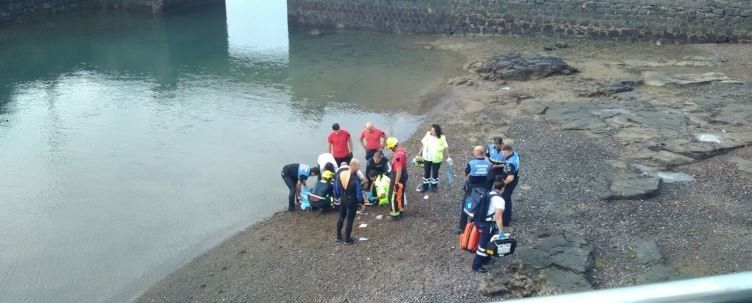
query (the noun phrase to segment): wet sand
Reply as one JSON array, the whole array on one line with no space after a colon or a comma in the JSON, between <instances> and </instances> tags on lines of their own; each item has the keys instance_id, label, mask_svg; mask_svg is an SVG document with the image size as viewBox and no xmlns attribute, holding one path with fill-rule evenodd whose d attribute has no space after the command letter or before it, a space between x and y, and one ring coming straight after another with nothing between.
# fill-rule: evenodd
<instances>
[{"instance_id":1,"label":"wet sand","mask_svg":"<svg viewBox=\"0 0 752 303\"><path fill-rule=\"evenodd\" d=\"M498 299L481 295L478 290L481 281L502 271L519 255L496 260L487 275L470 271L472 255L457 248L458 236L450 231L457 221L463 168L474 145L487 144L493 136L502 135L521 153L522 178L514 196L513 234L522 248L535 242L541 233L564 230L584 236L592 246L595 266L587 273L594 288L607 288L668 279L752 270L752 197L752 175L741 171L730 158L752 159L752 149L744 143L675 167L659 167L651 157L657 152L650 144L675 138L637 138L624 145L624 129L647 128L650 121L640 124L640 114L649 111L681 115L691 128L700 128L699 113L685 109L689 102L699 106L708 97L723 96L742 107L749 104L748 95L750 89L748 72L750 45L659 46L648 44L628 44L604 41L568 40L568 48L543 51L554 39L500 38L440 38L433 45L437 48L457 51L466 57L468 63L509 52L555 54L582 71L574 76L558 76L532 81L482 81L471 70L458 76L468 80L460 85L449 85L424 123L426 129L432 122L441 124L447 134L451 156L455 161L453 184L442 183L439 191L426 200L413 190L420 180L420 170L411 166L407 212L403 220L393 221L375 218L386 213L385 208L369 207L358 216L353 234L367 239L349 247L333 242L336 213L281 213L251 226L177 270L138 298L137 302L385 302L458 302ZM728 61L714 66L664 66L656 69L668 73L703 73L717 70L744 83L717 83L677 88L640 86L635 91L606 97L580 97L576 90L601 80L637 78L646 67L625 65L623 60L661 61L721 54ZM547 110L575 102L623 106L635 112L635 125L623 128L616 127L565 129ZM685 183L663 183L654 198L603 200L614 174L643 174L636 164L690 174L696 181ZM662 260L648 264L639 259L636 244L645 239L656 243ZM703 129L722 128L731 140L751 126L746 115L736 124L726 126L708 122ZM405 142L411 157L415 155L422 129ZM569 290L543 286L537 294L557 293ZM660 124L654 128L661 135L673 126ZM366 228L356 228L361 223L368 224Z\"/></svg>"}]
</instances>

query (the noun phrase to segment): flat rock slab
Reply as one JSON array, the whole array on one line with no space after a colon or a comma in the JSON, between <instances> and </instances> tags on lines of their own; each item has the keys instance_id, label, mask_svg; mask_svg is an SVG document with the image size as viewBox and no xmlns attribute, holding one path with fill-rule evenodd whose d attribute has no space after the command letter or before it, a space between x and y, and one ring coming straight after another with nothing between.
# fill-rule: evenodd
<instances>
[{"instance_id":1,"label":"flat rock slab","mask_svg":"<svg viewBox=\"0 0 752 303\"><path fill-rule=\"evenodd\" d=\"M602 121L593 112L601 109L600 107L591 103L568 102L551 105L545 112L545 120L558 124L559 128L565 130L599 130L607 127L606 123Z\"/></svg>"},{"instance_id":2,"label":"flat rock slab","mask_svg":"<svg viewBox=\"0 0 752 303\"><path fill-rule=\"evenodd\" d=\"M719 57L691 56L686 56L678 60L673 59L671 60L648 60L630 59L622 61L623 65L635 67L649 67L653 68L658 67L683 66L686 67L705 67L716 66L726 62L726 59Z\"/></svg>"},{"instance_id":3,"label":"flat rock slab","mask_svg":"<svg viewBox=\"0 0 752 303\"><path fill-rule=\"evenodd\" d=\"M644 83L642 80L613 80L615 81L604 82L600 82L595 85L591 85L582 87L575 89L578 95L582 97L591 97L610 96L615 94L620 93L631 91Z\"/></svg>"},{"instance_id":4,"label":"flat rock slab","mask_svg":"<svg viewBox=\"0 0 752 303\"><path fill-rule=\"evenodd\" d=\"M560 232L542 238L535 244L529 247L524 247L518 250L518 255L525 265L531 266L537 269L542 269L554 267L572 272L578 274L587 274L593 269L592 249L586 240L580 236L565 232Z\"/></svg>"},{"instance_id":5,"label":"flat rock slab","mask_svg":"<svg viewBox=\"0 0 752 303\"><path fill-rule=\"evenodd\" d=\"M657 153L652 159L657 162L670 167L680 165L682 165L694 162L693 158L688 157L678 154L662 150Z\"/></svg>"},{"instance_id":6,"label":"flat rock slab","mask_svg":"<svg viewBox=\"0 0 752 303\"><path fill-rule=\"evenodd\" d=\"M658 192L660 186L661 180L660 178L652 176L645 176L634 174L621 174L614 176L611 180L611 184L610 188L611 194L606 198L610 200L625 199L636 199L649 198L655 196Z\"/></svg>"},{"instance_id":7,"label":"flat rock slab","mask_svg":"<svg viewBox=\"0 0 752 303\"><path fill-rule=\"evenodd\" d=\"M546 77L554 75L569 75L578 72L576 68L569 66L564 60L559 57L553 56L544 56L524 57L514 54L508 54L495 57L486 62L476 70L485 80L494 80L498 79L523 81L540 79Z\"/></svg>"},{"instance_id":8,"label":"flat rock slab","mask_svg":"<svg viewBox=\"0 0 752 303\"><path fill-rule=\"evenodd\" d=\"M651 86L663 87L664 86L683 86L707 84L713 82L735 82L731 79L722 73L713 72L702 74L683 74L669 75L664 73L652 71L644 71L642 75L646 85Z\"/></svg>"}]
</instances>

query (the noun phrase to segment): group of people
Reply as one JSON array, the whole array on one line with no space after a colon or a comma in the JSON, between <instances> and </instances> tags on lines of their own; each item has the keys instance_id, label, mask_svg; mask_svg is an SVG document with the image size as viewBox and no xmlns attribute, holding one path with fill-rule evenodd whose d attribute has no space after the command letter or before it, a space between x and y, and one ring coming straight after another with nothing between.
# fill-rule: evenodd
<instances>
[{"instance_id":1,"label":"group of people","mask_svg":"<svg viewBox=\"0 0 752 303\"><path fill-rule=\"evenodd\" d=\"M351 134L335 123L327 140L327 153L319 155L316 166L299 163L286 165L282 170L282 177L289 189L288 210L293 212L298 205L325 212L331 209L337 209L339 213L336 230L336 241L353 245L357 240L351 236L353 222L359 206L378 205L389 207L388 215L394 219L400 218L407 201L405 191L408 179L407 165L408 161L406 150L395 137L388 137L386 133L368 122L360 135L359 142L365 151L365 173L361 172L360 160L353 158L353 144ZM481 235L472 268L479 272L486 272L484 266L490 259L486 252L486 246L493 238L504 234L503 229L511 224L512 196L519 179L519 156L512 146L504 144L503 138L497 136L489 146L475 146L464 171L467 179L464 185L464 196L460 203L460 215L456 233L462 233L469 218L464 204L474 191L482 193L481 207L472 219L480 231ZM442 163L447 162L451 171L452 160L448 155L448 144L441 127L434 123L421 141L421 149L411 162L423 168L423 178L416 190L422 193L428 191L438 191L439 173ZM317 176L318 180L312 190L307 190L306 182L308 178ZM391 164L386 153L391 153ZM345 232L343 237L342 230L344 226Z\"/></svg>"},{"instance_id":2,"label":"group of people","mask_svg":"<svg viewBox=\"0 0 752 303\"><path fill-rule=\"evenodd\" d=\"M385 132L375 127L372 123L368 122L360 135L359 142L366 152L366 159L365 173L361 172L361 161L353 158L353 144L351 134L346 130L342 129L338 123L332 124L332 130L327 139L327 153L319 155L316 166L300 163L289 164L283 167L281 175L289 190L288 203L288 211L294 211L299 203L302 207L325 212L332 209L338 209L338 215L336 241L351 245L358 241L351 236L352 226L358 206L379 205L389 207L388 215L395 219L400 218L405 206L405 185L408 181L407 164L407 152L400 144L397 138L387 136ZM316 185L309 191L306 182L309 177L318 177ZM391 165L385 153L388 150L392 155ZM342 232L343 226L345 229L344 238Z\"/></svg>"},{"instance_id":3,"label":"group of people","mask_svg":"<svg viewBox=\"0 0 752 303\"><path fill-rule=\"evenodd\" d=\"M505 237L504 227L509 227L511 222L512 208L512 195L518 183L520 166L518 153L514 151L513 146L504 144L502 137L495 137L492 144L486 146L475 146L472 152L473 158L469 160L465 170L467 177L464 188L465 194L460 203L460 216L458 226L454 229L458 234L463 232L468 220L468 214L464 205L469 197L475 192L481 193L480 205L472 219L481 233L472 267L474 271L483 273L487 271L484 267L490 260L487 251L487 245L496 237Z\"/></svg>"}]
</instances>

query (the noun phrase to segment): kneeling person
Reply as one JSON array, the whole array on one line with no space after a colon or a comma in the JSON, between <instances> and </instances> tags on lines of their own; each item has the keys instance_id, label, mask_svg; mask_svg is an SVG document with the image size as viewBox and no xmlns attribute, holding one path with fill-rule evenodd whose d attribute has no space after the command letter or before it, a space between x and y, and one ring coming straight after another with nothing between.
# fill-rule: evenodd
<instances>
[{"instance_id":1,"label":"kneeling person","mask_svg":"<svg viewBox=\"0 0 752 303\"><path fill-rule=\"evenodd\" d=\"M295 207L295 202L301 200L301 188L310 176L318 176L321 170L317 167L312 167L306 164L295 163L293 164L289 164L283 167L281 174L282 177L289 190L288 201L288 211L294 211Z\"/></svg>"},{"instance_id":2,"label":"kneeling person","mask_svg":"<svg viewBox=\"0 0 752 303\"><path fill-rule=\"evenodd\" d=\"M372 171L370 176L373 181L370 188L370 197L369 201L374 204L377 200L379 206L385 206L389 205L389 201L388 196L391 179L384 173L380 173Z\"/></svg>"},{"instance_id":3,"label":"kneeling person","mask_svg":"<svg viewBox=\"0 0 752 303\"><path fill-rule=\"evenodd\" d=\"M309 192L308 196L311 206L315 209L320 209L321 213L325 212L332 208L333 185L332 180L334 176L333 172L327 170L327 171L322 172L322 177L311 192Z\"/></svg>"}]
</instances>

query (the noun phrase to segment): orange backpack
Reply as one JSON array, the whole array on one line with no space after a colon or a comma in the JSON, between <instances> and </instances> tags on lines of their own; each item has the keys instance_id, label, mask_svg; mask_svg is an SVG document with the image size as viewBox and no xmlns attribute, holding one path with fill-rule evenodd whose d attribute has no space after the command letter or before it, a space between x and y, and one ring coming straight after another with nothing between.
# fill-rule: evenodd
<instances>
[{"instance_id":1,"label":"orange backpack","mask_svg":"<svg viewBox=\"0 0 752 303\"><path fill-rule=\"evenodd\" d=\"M467 224L464 231L460 236L460 245L461 249L465 250L472 253L475 253L479 242L480 237L480 233L475 224L471 222Z\"/></svg>"}]
</instances>

